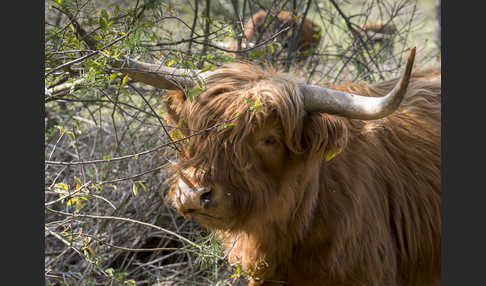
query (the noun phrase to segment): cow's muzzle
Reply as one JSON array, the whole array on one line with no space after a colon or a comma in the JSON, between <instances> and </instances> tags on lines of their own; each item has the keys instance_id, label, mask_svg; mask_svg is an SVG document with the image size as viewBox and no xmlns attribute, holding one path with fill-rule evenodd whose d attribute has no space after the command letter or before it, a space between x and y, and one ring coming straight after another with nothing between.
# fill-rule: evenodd
<instances>
[{"instance_id":1,"label":"cow's muzzle","mask_svg":"<svg viewBox=\"0 0 486 286\"><path fill-rule=\"evenodd\" d=\"M212 193L212 189L209 187L196 187L192 185L189 185L181 179L179 179L177 188L178 190L178 196L179 210L184 216L189 215L195 212L205 209L211 201Z\"/></svg>"}]
</instances>

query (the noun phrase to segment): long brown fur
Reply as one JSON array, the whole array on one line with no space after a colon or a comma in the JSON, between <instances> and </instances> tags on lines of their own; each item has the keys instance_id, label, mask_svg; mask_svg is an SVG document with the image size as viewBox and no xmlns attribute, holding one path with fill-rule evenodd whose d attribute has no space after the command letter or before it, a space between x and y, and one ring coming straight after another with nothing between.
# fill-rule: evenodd
<instances>
[{"instance_id":1,"label":"long brown fur","mask_svg":"<svg viewBox=\"0 0 486 286\"><path fill-rule=\"evenodd\" d=\"M386 118L369 121L354 120L332 115L305 112L301 95L293 77L246 63L232 63L224 66L208 79L206 91L190 103L180 91L169 92L166 120L173 123L181 123L187 135L209 128L208 132L192 137L182 148L181 160L175 169L187 172L196 185L215 185L220 190L219 205L209 214L214 218L196 217L202 224L221 235L231 263L240 263L249 275L250 285L440 285L441 252L440 99L441 95L440 70L432 69L414 73L401 107ZM372 85L351 83L331 87L367 96L382 96L392 89L397 78ZM279 144L269 149L260 143L270 135L278 139ZM176 201L176 182L180 173L176 173L168 198ZM233 117L232 125L225 128L210 128ZM340 153L329 161L325 161L326 153ZM254 110L248 109L254 102L263 104Z\"/></svg>"}]
</instances>

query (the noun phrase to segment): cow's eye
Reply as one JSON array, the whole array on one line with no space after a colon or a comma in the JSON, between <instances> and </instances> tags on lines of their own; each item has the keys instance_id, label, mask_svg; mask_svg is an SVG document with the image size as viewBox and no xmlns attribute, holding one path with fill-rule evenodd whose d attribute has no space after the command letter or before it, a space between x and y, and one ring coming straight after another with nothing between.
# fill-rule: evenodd
<instances>
[{"instance_id":1,"label":"cow's eye","mask_svg":"<svg viewBox=\"0 0 486 286\"><path fill-rule=\"evenodd\" d=\"M264 139L264 144L270 146L270 145L274 145L278 142L276 137L274 136L270 136Z\"/></svg>"}]
</instances>

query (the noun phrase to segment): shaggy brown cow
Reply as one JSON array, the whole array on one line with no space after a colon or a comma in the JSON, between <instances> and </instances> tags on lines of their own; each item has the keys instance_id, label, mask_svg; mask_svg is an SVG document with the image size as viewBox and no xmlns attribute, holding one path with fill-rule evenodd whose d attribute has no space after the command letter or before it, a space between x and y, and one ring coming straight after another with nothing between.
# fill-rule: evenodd
<instances>
[{"instance_id":1,"label":"shaggy brown cow","mask_svg":"<svg viewBox=\"0 0 486 286\"><path fill-rule=\"evenodd\" d=\"M415 49L413 49L402 77L370 85L362 83L341 84L324 88L307 85L289 75L243 63L228 64L202 76L206 79L206 90L190 102L181 91L171 91L168 98L166 119L173 124L179 124L187 136L203 130L180 145L182 153L167 197L181 214L195 219L208 228L220 234L231 263L241 264L250 281L248 285L347 285L360 286L385 285L440 285L441 247L440 103L441 89L439 69L411 73ZM163 73L172 73L170 80L150 84L175 89L170 83L186 72L164 67ZM133 62L126 66L137 67Z\"/></svg>"},{"instance_id":2,"label":"shaggy brown cow","mask_svg":"<svg viewBox=\"0 0 486 286\"><path fill-rule=\"evenodd\" d=\"M277 14L262 10L260 10L254 14L253 14L244 27L244 34L245 36L242 41L242 48L249 48L263 41L268 39L273 35L286 28L289 27L290 29L281 33L277 38L277 39L282 46L282 50L287 50L289 49L288 45L295 29L297 29L301 18L294 17L292 13L288 11L281 11ZM303 22L302 32L298 35L296 50L298 53L298 59L302 61L306 59L319 44L321 39L321 27L307 18ZM237 49L237 42L235 41L231 43L230 47L233 51Z\"/></svg>"}]
</instances>

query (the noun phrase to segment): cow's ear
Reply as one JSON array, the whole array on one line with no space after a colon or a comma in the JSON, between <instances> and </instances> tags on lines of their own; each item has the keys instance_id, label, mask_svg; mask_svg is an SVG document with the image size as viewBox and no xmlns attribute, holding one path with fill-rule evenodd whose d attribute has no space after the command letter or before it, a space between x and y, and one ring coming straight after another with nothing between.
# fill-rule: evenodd
<instances>
[{"instance_id":1,"label":"cow's ear","mask_svg":"<svg viewBox=\"0 0 486 286\"><path fill-rule=\"evenodd\" d=\"M304 121L304 125L302 137L302 144L307 151L309 152L322 154L327 161L331 160L345 148L348 137L348 130L346 125L342 118L332 115L315 113L307 116Z\"/></svg>"},{"instance_id":2,"label":"cow's ear","mask_svg":"<svg viewBox=\"0 0 486 286\"><path fill-rule=\"evenodd\" d=\"M184 92L180 90L172 90L167 92L164 96L164 103L165 111L163 115L163 118L168 125L172 127L170 133L173 140L177 140L184 137L188 135L186 131L187 131L187 127L181 115L181 111L184 103L186 99L186 96Z\"/></svg>"},{"instance_id":3,"label":"cow's ear","mask_svg":"<svg viewBox=\"0 0 486 286\"><path fill-rule=\"evenodd\" d=\"M164 103L165 111L163 117L166 122L171 126L175 127L181 124L181 120L180 115L182 107L186 99L186 96L184 92L180 90L172 90L167 92L164 96Z\"/></svg>"}]
</instances>

